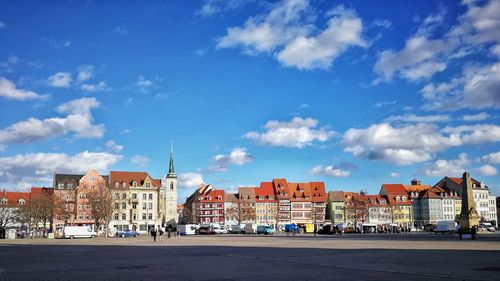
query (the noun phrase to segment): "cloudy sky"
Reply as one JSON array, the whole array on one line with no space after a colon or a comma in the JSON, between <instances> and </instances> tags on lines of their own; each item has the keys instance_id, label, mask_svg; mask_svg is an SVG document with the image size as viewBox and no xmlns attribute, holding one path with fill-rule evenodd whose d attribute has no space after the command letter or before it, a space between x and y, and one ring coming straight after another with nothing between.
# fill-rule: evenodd
<instances>
[{"instance_id":1,"label":"cloudy sky","mask_svg":"<svg viewBox=\"0 0 500 281\"><path fill-rule=\"evenodd\" d=\"M407 183L415 177L434 185L442 176L460 176L465 170L500 194L500 59L500 1L352 1L292 1L208 0L203 1L148 1L115 4L96 1L68 1L64 3L42 3L38 1L13 1L0 3L0 188L23 190L32 185L51 185L52 173L81 173L93 168L104 174L111 170L145 171L158 178L167 173L170 141L174 141L176 170L181 180L181 200L201 181L229 190L282 176L292 181L325 181L329 190L367 191L376 194L382 183Z\"/></svg>"}]
</instances>

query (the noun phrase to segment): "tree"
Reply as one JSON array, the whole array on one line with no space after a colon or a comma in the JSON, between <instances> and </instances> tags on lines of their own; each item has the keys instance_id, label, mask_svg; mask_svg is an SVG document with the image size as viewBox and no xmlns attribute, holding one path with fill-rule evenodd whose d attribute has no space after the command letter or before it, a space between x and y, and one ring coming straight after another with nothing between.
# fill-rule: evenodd
<instances>
[{"instance_id":1,"label":"tree","mask_svg":"<svg viewBox=\"0 0 500 281\"><path fill-rule=\"evenodd\" d=\"M113 201L111 192L102 186L95 191L87 193L87 201L89 205L92 218L94 219L96 230L100 230L99 229L101 225L106 225L106 230L109 231L108 225L111 220L113 212Z\"/></svg>"},{"instance_id":2,"label":"tree","mask_svg":"<svg viewBox=\"0 0 500 281\"><path fill-rule=\"evenodd\" d=\"M15 226L15 225L18 221L18 217L17 212L14 208L9 206L5 204L0 203L0 233L2 236L5 235L5 231L9 228ZM4 238L6 237L0 237L0 239Z\"/></svg>"},{"instance_id":3,"label":"tree","mask_svg":"<svg viewBox=\"0 0 500 281\"><path fill-rule=\"evenodd\" d=\"M43 215L44 213L43 209L46 207L43 200L39 197L34 197L33 200L30 200L23 205L20 206L18 211L19 217L22 223L28 226L29 233L31 233L30 238L34 238L35 233L33 232L44 219Z\"/></svg>"},{"instance_id":4,"label":"tree","mask_svg":"<svg viewBox=\"0 0 500 281\"><path fill-rule=\"evenodd\" d=\"M358 223L363 223L367 221L369 213L368 201L364 192L360 192L359 196L358 194L354 195L346 204L346 214L350 220L354 221L354 227L357 227Z\"/></svg>"},{"instance_id":5,"label":"tree","mask_svg":"<svg viewBox=\"0 0 500 281\"><path fill-rule=\"evenodd\" d=\"M255 221L256 217L255 208L249 200L241 199L242 198L238 199L238 205L239 213L238 220L240 223L244 221Z\"/></svg>"}]
</instances>

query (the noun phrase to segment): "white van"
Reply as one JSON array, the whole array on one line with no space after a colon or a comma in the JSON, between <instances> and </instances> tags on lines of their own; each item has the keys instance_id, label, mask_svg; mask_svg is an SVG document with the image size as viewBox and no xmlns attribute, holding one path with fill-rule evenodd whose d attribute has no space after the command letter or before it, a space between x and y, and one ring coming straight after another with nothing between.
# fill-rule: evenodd
<instances>
[{"instance_id":1,"label":"white van","mask_svg":"<svg viewBox=\"0 0 500 281\"><path fill-rule=\"evenodd\" d=\"M98 235L97 234L97 233L91 230L90 227L86 226L65 226L63 232L63 238L71 238L69 239L78 238L92 238Z\"/></svg>"}]
</instances>

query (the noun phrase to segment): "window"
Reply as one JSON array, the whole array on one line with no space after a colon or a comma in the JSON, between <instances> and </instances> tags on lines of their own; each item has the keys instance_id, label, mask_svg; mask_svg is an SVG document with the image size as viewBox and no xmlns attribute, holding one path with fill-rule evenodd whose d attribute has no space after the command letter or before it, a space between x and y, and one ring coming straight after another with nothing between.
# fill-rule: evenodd
<instances>
[{"instance_id":1,"label":"window","mask_svg":"<svg viewBox=\"0 0 500 281\"><path fill-rule=\"evenodd\" d=\"M173 190L174 189L174 185L173 182L170 182L170 190Z\"/></svg>"},{"instance_id":2,"label":"window","mask_svg":"<svg viewBox=\"0 0 500 281\"><path fill-rule=\"evenodd\" d=\"M133 214L133 220L136 220L137 219L137 215L135 214Z\"/></svg>"},{"instance_id":3,"label":"window","mask_svg":"<svg viewBox=\"0 0 500 281\"><path fill-rule=\"evenodd\" d=\"M23 199L19 199L18 203L21 205L24 205L25 204L25 200Z\"/></svg>"},{"instance_id":4,"label":"window","mask_svg":"<svg viewBox=\"0 0 500 281\"><path fill-rule=\"evenodd\" d=\"M79 220L83 220L83 215L79 215L78 218Z\"/></svg>"},{"instance_id":5,"label":"window","mask_svg":"<svg viewBox=\"0 0 500 281\"><path fill-rule=\"evenodd\" d=\"M144 212L142 215L142 219L145 220L146 220L146 215Z\"/></svg>"},{"instance_id":6,"label":"window","mask_svg":"<svg viewBox=\"0 0 500 281\"><path fill-rule=\"evenodd\" d=\"M127 194L125 193L122 194L122 198L123 200L127 199Z\"/></svg>"},{"instance_id":7,"label":"window","mask_svg":"<svg viewBox=\"0 0 500 281\"><path fill-rule=\"evenodd\" d=\"M95 177L91 176L90 179L91 181L95 181Z\"/></svg>"},{"instance_id":8,"label":"window","mask_svg":"<svg viewBox=\"0 0 500 281\"><path fill-rule=\"evenodd\" d=\"M137 203L133 203L132 206L133 209L137 209Z\"/></svg>"},{"instance_id":9,"label":"window","mask_svg":"<svg viewBox=\"0 0 500 281\"><path fill-rule=\"evenodd\" d=\"M124 212L122 215L122 220L126 220L126 215Z\"/></svg>"},{"instance_id":10,"label":"window","mask_svg":"<svg viewBox=\"0 0 500 281\"><path fill-rule=\"evenodd\" d=\"M114 204L114 209L119 209L119 204L117 203Z\"/></svg>"},{"instance_id":11,"label":"window","mask_svg":"<svg viewBox=\"0 0 500 281\"><path fill-rule=\"evenodd\" d=\"M137 194L135 193L132 194L132 199L137 199Z\"/></svg>"},{"instance_id":12,"label":"window","mask_svg":"<svg viewBox=\"0 0 500 281\"><path fill-rule=\"evenodd\" d=\"M57 187L60 189L63 189L64 188L64 184L62 183L58 183Z\"/></svg>"},{"instance_id":13,"label":"window","mask_svg":"<svg viewBox=\"0 0 500 281\"><path fill-rule=\"evenodd\" d=\"M71 189L72 187L73 189L73 184L67 184L67 187Z\"/></svg>"},{"instance_id":14,"label":"window","mask_svg":"<svg viewBox=\"0 0 500 281\"><path fill-rule=\"evenodd\" d=\"M153 209L153 203L149 203L149 209Z\"/></svg>"},{"instance_id":15,"label":"window","mask_svg":"<svg viewBox=\"0 0 500 281\"><path fill-rule=\"evenodd\" d=\"M146 203L142 203L142 209L144 209L145 211L146 207Z\"/></svg>"},{"instance_id":16,"label":"window","mask_svg":"<svg viewBox=\"0 0 500 281\"><path fill-rule=\"evenodd\" d=\"M115 182L115 188L118 188L119 187L119 183L117 182Z\"/></svg>"},{"instance_id":17,"label":"window","mask_svg":"<svg viewBox=\"0 0 500 281\"><path fill-rule=\"evenodd\" d=\"M126 203L122 203L122 209L126 209L126 205L128 205Z\"/></svg>"},{"instance_id":18,"label":"window","mask_svg":"<svg viewBox=\"0 0 500 281\"><path fill-rule=\"evenodd\" d=\"M151 218L153 218L151 213L148 214L148 219L151 220L153 219Z\"/></svg>"},{"instance_id":19,"label":"window","mask_svg":"<svg viewBox=\"0 0 500 281\"><path fill-rule=\"evenodd\" d=\"M135 181L133 181L132 184L133 187L137 187L137 182Z\"/></svg>"},{"instance_id":20,"label":"window","mask_svg":"<svg viewBox=\"0 0 500 281\"><path fill-rule=\"evenodd\" d=\"M122 187L126 188L125 187L127 186L126 183L127 182L122 182Z\"/></svg>"},{"instance_id":21,"label":"window","mask_svg":"<svg viewBox=\"0 0 500 281\"><path fill-rule=\"evenodd\" d=\"M79 194L79 198L82 199L84 199L84 194Z\"/></svg>"},{"instance_id":22,"label":"window","mask_svg":"<svg viewBox=\"0 0 500 281\"><path fill-rule=\"evenodd\" d=\"M83 205L78 205L78 209L83 210Z\"/></svg>"},{"instance_id":23,"label":"window","mask_svg":"<svg viewBox=\"0 0 500 281\"><path fill-rule=\"evenodd\" d=\"M406 202L406 196L402 196L402 202Z\"/></svg>"},{"instance_id":24,"label":"window","mask_svg":"<svg viewBox=\"0 0 500 281\"><path fill-rule=\"evenodd\" d=\"M1 201L2 204L7 204L8 202L9 201L5 198L4 197Z\"/></svg>"},{"instance_id":25,"label":"window","mask_svg":"<svg viewBox=\"0 0 500 281\"><path fill-rule=\"evenodd\" d=\"M148 199L147 198L147 194L141 194L143 195L142 198L144 200Z\"/></svg>"},{"instance_id":26,"label":"window","mask_svg":"<svg viewBox=\"0 0 500 281\"><path fill-rule=\"evenodd\" d=\"M153 195L151 192L149 195L149 200L153 200Z\"/></svg>"},{"instance_id":27,"label":"window","mask_svg":"<svg viewBox=\"0 0 500 281\"><path fill-rule=\"evenodd\" d=\"M65 196L66 201L69 201L70 200L70 196L68 195Z\"/></svg>"},{"instance_id":28,"label":"window","mask_svg":"<svg viewBox=\"0 0 500 281\"><path fill-rule=\"evenodd\" d=\"M89 210L88 209L91 207L89 205L85 205L85 209Z\"/></svg>"}]
</instances>

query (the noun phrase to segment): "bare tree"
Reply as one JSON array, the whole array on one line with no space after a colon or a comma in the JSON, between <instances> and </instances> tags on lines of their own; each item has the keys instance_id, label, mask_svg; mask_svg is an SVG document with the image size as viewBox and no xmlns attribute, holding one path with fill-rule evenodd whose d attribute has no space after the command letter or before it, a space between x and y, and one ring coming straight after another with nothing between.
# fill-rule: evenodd
<instances>
[{"instance_id":1,"label":"bare tree","mask_svg":"<svg viewBox=\"0 0 500 281\"><path fill-rule=\"evenodd\" d=\"M57 193L59 194L54 194L53 203L53 209L54 215L58 216L63 220L65 225L70 224L71 222L74 218L74 208L73 203L66 199L66 194L65 194Z\"/></svg>"},{"instance_id":2,"label":"bare tree","mask_svg":"<svg viewBox=\"0 0 500 281\"><path fill-rule=\"evenodd\" d=\"M43 205L42 200L39 200L35 197L34 200L30 200L23 205L19 206L18 212L20 221L24 223L28 226L28 230L31 235L29 237L34 238L36 228L43 220Z\"/></svg>"},{"instance_id":3,"label":"bare tree","mask_svg":"<svg viewBox=\"0 0 500 281\"><path fill-rule=\"evenodd\" d=\"M15 225L18 221L18 217L17 212L15 208L7 206L6 204L1 204L0 202L0 232L3 236L4 234L8 228L15 226ZM5 237L0 237L0 239L3 238Z\"/></svg>"},{"instance_id":4,"label":"bare tree","mask_svg":"<svg viewBox=\"0 0 500 281\"><path fill-rule=\"evenodd\" d=\"M242 199L238 199L239 213L239 215L238 219L240 223L243 221L255 221L256 217L255 208L250 204L252 204L250 201Z\"/></svg>"},{"instance_id":5,"label":"bare tree","mask_svg":"<svg viewBox=\"0 0 500 281\"><path fill-rule=\"evenodd\" d=\"M352 199L348 202L346 202L346 214L350 220L354 221L354 227L356 227L358 223L364 223L368 220L369 212L368 200L363 192L361 192L360 195L356 195L352 197Z\"/></svg>"},{"instance_id":6,"label":"bare tree","mask_svg":"<svg viewBox=\"0 0 500 281\"><path fill-rule=\"evenodd\" d=\"M106 226L106 231L109 232L109 225L108 225L111 220L113 213L113 200L110 191L105 188L99 188L98 190L91 192L87 193L87 200L90 207L91 216L94 219L96 230L98 230L102 224Z\"/></svg>"}]
</instances>

